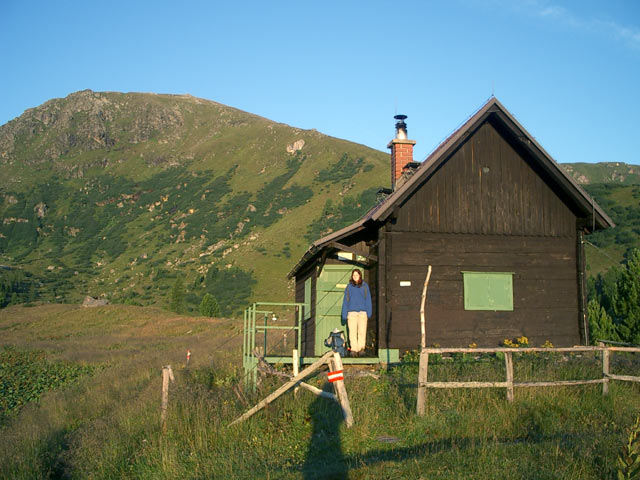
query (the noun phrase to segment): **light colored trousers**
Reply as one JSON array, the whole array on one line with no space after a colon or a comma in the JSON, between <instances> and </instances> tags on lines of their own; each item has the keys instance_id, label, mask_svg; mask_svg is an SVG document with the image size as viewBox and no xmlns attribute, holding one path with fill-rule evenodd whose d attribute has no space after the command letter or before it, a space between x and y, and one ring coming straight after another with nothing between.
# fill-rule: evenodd
<instances>
[{"instance_id":1,"label":"light colored trousers","mask_svg":"<svg viewBox=\"0 0 640 480\"><path fill-rule=\"evenodd\" d=\"M367 315L365 311L356 312L352 311L348 313L347 322L349 333L349 338L351 346L351 351L356 352L361 352L365 348L367 325Z\"/></svg>"}]
</instances>

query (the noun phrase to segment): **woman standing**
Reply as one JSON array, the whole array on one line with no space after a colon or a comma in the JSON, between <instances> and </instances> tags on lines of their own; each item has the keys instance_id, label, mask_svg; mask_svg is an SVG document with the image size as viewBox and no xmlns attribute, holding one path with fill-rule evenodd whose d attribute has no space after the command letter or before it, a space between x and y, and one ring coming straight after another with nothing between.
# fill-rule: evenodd
<instances>
[{"instance_id":1,"label":"woman standing","mask_svg":"<svg viewBox=\"0 0 640 480\"><path fill-rule=\"evenodd\" d=\"M342 318L346 319L347 323L352 354L358 357L365 347L367 326L367 320L371 316L372 312L371 294L367 283L363 281L362 274L359 269L354 269L351 273L350 281L345 290L342 308Z\"/></svg>"}]
</instances>

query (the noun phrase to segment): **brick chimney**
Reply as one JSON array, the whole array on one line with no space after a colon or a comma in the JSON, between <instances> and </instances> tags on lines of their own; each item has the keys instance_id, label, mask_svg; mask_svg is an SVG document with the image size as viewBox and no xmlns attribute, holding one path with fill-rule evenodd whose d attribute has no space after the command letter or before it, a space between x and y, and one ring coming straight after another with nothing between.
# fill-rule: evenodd
<instances>
[{"instance_id":1,"label":"brick chimney","mask_svg":"<svg viewBox=\"0 0 640 480\"><path fill-rule=\"evenodd\" d=\"M406 115L397 115L393 117L397 120L395 127L396 127L396 137L388 143L387 148L391 149L391 181L392 189L396 189L396 183L401 176L405 166L413 161L413 147L417 141L407 139L407 127L404 121L407 117Z\"/></svg>"}]
</instances>

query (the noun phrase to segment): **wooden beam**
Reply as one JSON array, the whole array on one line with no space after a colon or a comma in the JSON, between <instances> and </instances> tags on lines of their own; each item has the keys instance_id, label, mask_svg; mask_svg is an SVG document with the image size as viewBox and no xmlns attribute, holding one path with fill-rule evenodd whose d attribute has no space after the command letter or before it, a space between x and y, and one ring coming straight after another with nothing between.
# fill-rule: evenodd
<instances>
[{"instance_id":1,"label":"wooden beam","mask_svg":"<svg viewBox=\"0 0 640 480\"><path fill-rule=\"evenodd\" d=\"M302 380L326 363L332 357L334 352L329 351L318 360L300 372L298 375L294 377L260 402L241 416L232 422L229 426L239 423L249 418L272 402L287 391L297 385Z\"/></svg>"},{"instance_id":2,"label":"wooden beam","mask_svg":"<svg viewBox=\"0 0 640 480\"><path fill-rule=\"evenodd\" d=\"M294 356L294 361L293 365L294 375L292 375L279 371L274 368L262 357L258 357L259 364L258 365L258 369L262 372L272 375L281 377L291 379L298 375L298 368L296 368L295 355ZM300 380L294 388L294 394L300 387L304 388L318 396L338 402L337 396L329 392L326 392L314 386L308 384Z\"/></svg>"},{"instance_id":3,"label":"wooden beam","mask_svg":"<svg viewBox=\"0 0 640 480\"><path fill-rule=\"evenodd\" d=\"M349 246L347 246L337 242L332 242L328 245L339 250L346 251L358 255L362 256L373 262L377 262L378 258L377 256Z\"/></svg>"},{"instance_id":4,"label":"wooden beam","mask_svg":"<svg viewBox=\"0 0 640 480\"><path fill-rule=\"evenodd\" d=\"M636 382L640 382L640 377L636 376L618 375L612 374L608 374L606 379L612 379L626 381Z\"/></svg>"}]
</instances>

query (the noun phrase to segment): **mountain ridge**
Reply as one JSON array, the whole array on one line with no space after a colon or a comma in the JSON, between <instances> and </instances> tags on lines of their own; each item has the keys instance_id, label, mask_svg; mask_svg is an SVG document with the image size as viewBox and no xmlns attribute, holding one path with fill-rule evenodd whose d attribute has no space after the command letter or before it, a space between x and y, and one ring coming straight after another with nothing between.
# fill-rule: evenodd
<instances>
[{"instance_id":1,"label":"mountain ridge","mask_svg":"<svg viewBox=\"0 0 640 480\"><path fill-rule=\"evenodd\" d=\"M327 200L347 201L347 221L367 209L362 194L370 200L387 176L387 154L311 130L302 130L211 101L184 96L92 92L86 90L38 106L0 128L0 164L12 169L1 189L0 262L17 263L37 275L45 290L56 290L39 277L48 272L70 272L65 280L71 287L51 299L75 301L80 293L123 300L138 298L150 303L162 302L169 284L183 268L197 296L211 268L233 272L248 280L254 273L258 280L255 295L279 299L288 298L288 258L307 249L308 224L321 217ZM325 231L341 220L339 215L323 226ZM145 263L155 263L151 268L136 268ZM128 288L121 288L122 277L126 277ZM191 309L198 302L191 297Z\"/></svg>"},{"instance_id":2,"label":"mountain ridge","mask_svg":"<svg viewBox=\"0 0 640 480\"><path fill-rule=\"evenodd\" d=\"M20 267L36 287L35 297L49 301L79 301L87 294L120 302L166 305L169 291L179 277L185 280L187 309L194 311L205 292L233 304L232 312L250 300L291 300L292 288L285 275L312 240L351 223L376 203L376 190L389 184L389 154L312 130L297 128L209 100L186 95L80 91L60 99L52 99L0 127L0 165L6 173L0 186L0 263ZM575 180L590 188L602 182L626 187L637 182L639 167L617 162L602 164L560 164ZM632 191L596 188L591 190L608 202L610 194L632 199ZM624 200L623 219L633 219L632 204ZM618 240L609 234L600 240L610 246ZM634 232L631 226L625 241L635 241ZM32 288L26 283L22 288L26 296ZM615 255L620 258L625 251L617 249Z\"/></svg>"}]
</instances>

